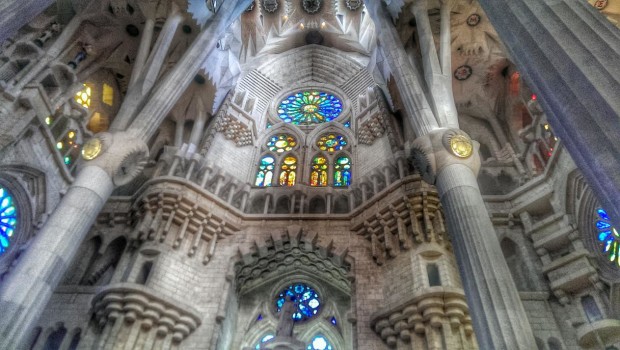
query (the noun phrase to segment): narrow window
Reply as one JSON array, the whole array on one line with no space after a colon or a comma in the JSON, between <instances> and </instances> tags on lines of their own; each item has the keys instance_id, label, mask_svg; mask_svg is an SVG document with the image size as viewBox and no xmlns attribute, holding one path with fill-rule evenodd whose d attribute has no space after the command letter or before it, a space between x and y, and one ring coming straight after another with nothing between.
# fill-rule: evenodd
<instances>
[{"instance_id":1,"label":"narrow window","mask_svg":"<svg viewBox=\"0 0 620 350\"><path fill-rule=\"evenodd\" d=\"M436 264L429 264L426 266L429 285L430 287L437 286L441 286L441 282L439 270Z\"/></svg>"},{"instance_id":2,"label":"narrow window","mask_svg":"<svg viewBox=\"0 0 620 350\"><path fill-rule=\"evenodd\" d=\"M327 159L321 155L314 157L311 170L310 183L311 186L327 186Z\"/></svg>"}]
</instances>

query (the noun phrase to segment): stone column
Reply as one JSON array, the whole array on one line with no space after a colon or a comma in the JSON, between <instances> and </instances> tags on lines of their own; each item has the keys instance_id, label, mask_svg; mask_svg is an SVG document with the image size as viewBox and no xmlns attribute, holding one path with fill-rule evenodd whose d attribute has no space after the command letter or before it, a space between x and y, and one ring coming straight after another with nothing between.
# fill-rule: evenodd
<instances>
[{"instance_id":1,"label":"stone column","mask_svg":"<svg viewBox=\"0 0 620 350\"><path fill-rule=\"evenodd\" d=\"M3 283L0 290L0 307L4 315L0 321L0 349L14 349L26 338L32 325L36 322L79 247L85 233L89 230L97 215L109 196L113 188L111 177L107 172L97 166L89 166L82 170L59 205L23 255L20 258L19 263Z\"/></svg>"},{"instance_id":2,"label":"stone column","mask_svg":"<svg viewBox=\"0 0 620 350\"><path fill-rule=\"evenodd\" d=\"M437 186L454 247L474 325L474 329L481 349L515 349L530 350L536 348L532 330L503 255L476 181L476 175L480 165L477 147L465 133L457 129L458 121L452 108L443 104L454 104L449 80L444 79L448 73L441 70L449 68L448 52L444 47L439 60L431 36L426 9L427 0L414 0L413 10L417 20L423 58L424 70L435 104L435 115L427 100L412 60L408 57L387 11L380 1L374 0L366 4L378 30L379 39L400 93L407 117L417 136L413 144L412 156L417 169L421 172L424 180ZM442 0L441 21L449 21L449 10L444 7L451 6L452 1ZM468 148L467 155L459 157L452 144L452 138L462 141L457 146ZM449 37L444 24L439 43L445 45L449 43Z\"/></svg>"},{"instance_id":3,"label":"stone column","mask_svg":"<svg viewBox=\"0 0 620 350\"><path fill-rule=\"evenodd\" d=\"M617 141L620 131L620 124L616 118L620 113L620 100L618 96L620 87L620 32L586 1L573 0L555 1L521 0L479 0L525 80L535 92L555 133L562 141L606 210L612 213L611 217L616 225L620 224L620 145Z\"/></svg>"}]
</instances>

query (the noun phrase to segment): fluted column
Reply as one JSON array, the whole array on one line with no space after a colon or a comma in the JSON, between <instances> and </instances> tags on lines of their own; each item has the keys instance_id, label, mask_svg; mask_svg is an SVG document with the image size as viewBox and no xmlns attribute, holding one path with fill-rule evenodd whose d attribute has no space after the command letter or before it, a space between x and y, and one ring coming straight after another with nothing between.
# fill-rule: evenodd
<instances>
[{"instance_id":1,"label":"fluted column","mask_svg":"<svg viewBox=\"0 0 620 350\"><path fill-rule=\"evenodd\" d=\"M620 146L617 140L620 135L620 125L617 118L620 113L620 79L620 32L586 1L575 0L553 1L525 0L479 0L522 75L536 94L556 135L560 137L577 165L617 225L620 225Z\"/></svg>"},{"instance_id":2,"label":"fluted column","mask_svg":"<svg viewBox=\"0 0 620 350\"><path fill-rule=\"evenodd\" d=\"M414 0L413 10L417 20L419 40L424 42L421 46L423 70L414 68L415 61L409 59L398 34L382 1L376 0L365 2L379 32L378 36L385 56L399 91L407 117L417 136L413 144L412 156L416 166L426 181L438 187L461 274L480 349L515 349L530 350L536 348L532 330L502 253L495 233L476 181L476 173L480 165L477 149L465 133L457 129L458 121L454 110L443 105L454 103L448 75L449 63L447 48L442 49L438 58L429 28L426 0ZM464 137L464 143L469 143L469 156L455 156L451 140L453 137ZM431 108L419 75L423 72L430 88L428 94L435 103L435 111ZM442 0L441 21L449 21L450 0ZM449 36L444 23L439 42L444 45L449 44Z\"/></svg>"},{"instance_id":3,"label":"fluted column","mask_svg":"<svg viewBox=\"0 0 620 350\"><path fill-rule=\"evenodd\" d=\"M469 306L472 311L472 319L480 349L520 349L527 350L536 349L531 328L501 249L478 187L476 177L469 167L456 163L446 167L438 174L437 185L462 279Z\"/></svg>"}]
</instances>

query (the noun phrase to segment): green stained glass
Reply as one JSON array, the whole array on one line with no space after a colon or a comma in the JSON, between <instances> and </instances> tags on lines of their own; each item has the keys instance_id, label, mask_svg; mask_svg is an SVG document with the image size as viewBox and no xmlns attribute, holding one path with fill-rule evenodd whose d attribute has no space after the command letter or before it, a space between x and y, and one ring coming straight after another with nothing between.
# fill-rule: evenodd
<instances>
[{"instance_id":1,"label":"green stained glass","mask_svg":"<svg viewBox=\"0 0 620 350\"><path fill-rule=\"evenodd\" d=\"M350 186L351 182L351 169L350 158L345 156L341 156L336 159L334 166L334 186Z\"/></svg>"},{"instance_id":2,"label":"green stained glass","mask_svg":"<svg viewBox=\"0 0 620 350\"><path fill-rule=\"evenodd\" d=\"M334 95L314 90L299 92L284 99L280 104L278 108L278 112L279 118L285 122L297 125L310 125L328 122L337 118L342 111L342 102Z\"/></svg>"},{"instance_id":3,"label":"green stained glass","mask_svg":"<svg viewBox=\"0 0 620 350\"><path fill-rule=\"evenodd\" d=\"M255 186L266 187L272 185L272 181L274 168L275 159L271 156L264 156L260 161L256 177Z\"/></svg>"}]
</instances>

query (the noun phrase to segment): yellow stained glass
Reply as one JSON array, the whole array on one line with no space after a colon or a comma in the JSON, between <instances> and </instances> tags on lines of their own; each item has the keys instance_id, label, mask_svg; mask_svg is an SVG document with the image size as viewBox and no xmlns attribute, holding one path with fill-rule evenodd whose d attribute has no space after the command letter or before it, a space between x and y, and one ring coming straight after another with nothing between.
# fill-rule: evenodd
<instances>
[{"instance_id":1,"label":"yellow stained glass","mask_svg":"<svg viewBox=\"0 0 620 350\"><path fill-rule=\"evenodd\" d=\"M293 186L295 185L297 161L296 157L290 156L285 157L281 166L281 170L280 175L279 182L281 186Z\"/></svg>"},{"instance_id":2,"label":"yellow stained glass","mask_svg":"<svg viewBox=\"0 0 620 350\"><path fill-rule=\"evenodd\" d=\"M91 103L91 95L92 91L90 87L85 84L83 84L84 88L80 91L77 92L75 98L76 102L86 108L89 108Z\"/></svg>"},{"instance_id":3,"label":"yellow stained glass","mask_svg":"<svg viewBox=\"0 0 620 350\"><path fill-rule=\"evenodd\" d=\"M322 156L318 156L313 159L312 169L311 167L310 186L327 186L327 159Z\"/></svg>"},{"instance_id":4,"label":"yellow stained glass","mask_svg":"<svg viewBox=\"0 0 620 350\"><path fill-rule=\"evenodd\" d=\"M104 83L103 86L102 99L103 103L108 104L106 105L112 106L113 104L114 90L110 85Z\"/></svg>"}]
</instances>

